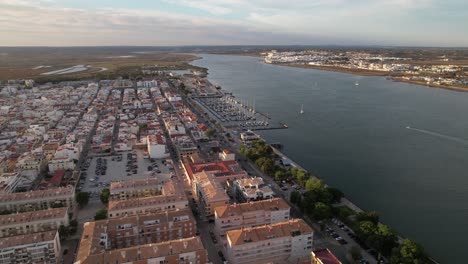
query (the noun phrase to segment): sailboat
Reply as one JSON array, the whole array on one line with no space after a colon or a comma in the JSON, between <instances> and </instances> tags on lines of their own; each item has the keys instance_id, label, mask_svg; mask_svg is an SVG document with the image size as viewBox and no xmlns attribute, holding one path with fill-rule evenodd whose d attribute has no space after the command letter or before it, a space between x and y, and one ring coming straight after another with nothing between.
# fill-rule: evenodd
<instances>
[{"instance_id":1,"label":"sailboat","mask_svg":"<svg viewBox=\"0 0 468 264\"><path fill-rule=\"evenodd\" d=\"M300 114L303 114L304 112L303 107L303 103L301 106Z\"/></svg>"},{"instance_id":2,"label":"sailboat","mask_svg":"<svg viewBox=\"0 0 468 264\"><path fill-rule=\"evenodd\" d=\"M355 83L355 86L359 86L359 82L357 80Z\"/></svg>"}]
</instances>

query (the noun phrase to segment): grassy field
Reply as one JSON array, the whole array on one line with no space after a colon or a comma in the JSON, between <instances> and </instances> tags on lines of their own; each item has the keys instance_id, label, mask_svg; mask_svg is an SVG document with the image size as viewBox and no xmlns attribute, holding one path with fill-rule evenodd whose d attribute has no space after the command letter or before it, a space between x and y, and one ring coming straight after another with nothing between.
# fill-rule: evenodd
<instances>
[{"instance_id":1,"label":"grassy field","mask_svg":"<svg viewBox=\"0 0 468 264\"><path fill-rule=\"evenodd\" d=\"M157 65L159 69L163 70L196 68L187 63L198 58L192 55L186 54L155 52L139 53L117 50L104 50L99 48L93 49L71 49L37 48L35 49L13 49L0 52L0 80L17 79L35 79L39 81L98 77L102 78L109 77L114 77L123 73L137 73L140 67L146 65ZM77 65L88 65L89 69L85 71L73 73L57 75L40 75L43 73L70 67ZM46 68L34 69L39 66L51 66ZM108 69L103 72L103 68Z\"/></svg>"}]
</instances>

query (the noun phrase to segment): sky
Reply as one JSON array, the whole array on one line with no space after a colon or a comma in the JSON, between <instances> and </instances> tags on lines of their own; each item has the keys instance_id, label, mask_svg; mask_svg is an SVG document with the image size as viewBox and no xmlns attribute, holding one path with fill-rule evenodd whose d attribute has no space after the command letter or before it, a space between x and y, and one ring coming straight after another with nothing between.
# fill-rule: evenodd
<instances>
[{"instance_id":1,"label":"sky","mask_svg":"<svg viewBox=\"0 0 468 264\"><path fill-rule=\"evenodd\" d=\"M207 0L0 0L0 46L171 46L194 45L344 45L417 46L468 47L468 0L462 0Z\"/></svg>"}]
</instances>

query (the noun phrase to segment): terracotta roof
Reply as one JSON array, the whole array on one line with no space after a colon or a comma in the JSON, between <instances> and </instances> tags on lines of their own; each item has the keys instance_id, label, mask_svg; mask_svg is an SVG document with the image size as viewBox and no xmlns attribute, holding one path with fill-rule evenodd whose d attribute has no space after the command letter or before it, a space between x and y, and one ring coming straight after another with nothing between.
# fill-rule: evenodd
<instances>
[{"instance_id":1,"label":"terracotta roof","mask_svg":"<svg viewBox=\"0 0 468 264\"><path fill-rule=\"evenodd\" d=\"M41 190L26 192L6 194L0 194L0 203L10 202L15 201L27 201L32 200L37 202L44 199L63 196L74 196L74 187L70 186L66 187L51 188L46 190Z\"/></svg>"},{"instance_id":2,"label":"terracotta roof","mask_svg":"<svg viewBox=\"0 0 468 264\"><path fill-rule=\"evenodd\" d=\"M62 219L69 216L67 214L68 208L55 208L53 209L41 210L29 212L19 213L4 215L0 215L0 226L7 226L12 224L29 223L33 222L38 221L57 219L57 218Z\"/></svg>"},{"instance_id":3,"label":"terracotta roof","mask_svg":"<svg viewBox=\"0 0 468 264\"><path fill-rule=\"evenodd\" d=\"M263 241L280 237L290 237L302 234L314 233L313 232L312 228L305 223L302 219L294 219L289 221L270 225L259 226L257 227L239 229L235 230L227 231L226 236L231 243L231 245L235 246L254 242Z\"/></svg>"},{"instance_id":4,"label":"terracotta roof","mask_svg":"<svg viewBox=\"0 0 468 264\"><path fill-rule=\"evenodd\" d=\"M153 178L147 178L149 179L144 179L132 180L126 181L112 182L109 189L111 193L128 190L153 188L154 186L158 186L161 185L161 181L157 179Z\"/></svg>"},{"instance_id":5,"label":"terracotta roof","mask_svg":"<svg viewBox=\"0 0 468 264\"><path fill-rule=\"evenodd\" d=\"M18 246L22 245L26 245L43 242L54 240L55 236L57 235L57 231L46 231L48 232L43 232L24 235L20 235L16 236L0 238L0 248L4 249L6 248Z\"/></svg>"},{"instance_id":6,"label":"terracotta roof","mask_svg":"<svg viewBox=\"0 0 468 264\"><path fill-rule=\"evenodd\" d=\"M283 199L279 198L273 198L273 199L257 201L245 203L228 205L216 207L215 211L218 218L223 218L228 217L234 215L241 215L244 213L258 211L270 211L287 210L291 208Z\"/></svg>"},{"instance_id":7,"label":"terracotta roof","mask_svg":"<svg viewBox=\"0 0 468 264\"><path fill-rule=\"evenodd\" d=\"M161 257L167 257L173 255L177 255L190 252L198 251L202 250L206 252L199 237L188 238L158 243L154 243L119 249L109 251L99 250L94 251L91 255L84 255L81 249L83 247L88 247L88 243L82 239L80 245L80 249L77 255L75 263L90 263L94 264L101 263L123 263L135 262L138 261L138 263L146 263L144 260Z\"/></svg>"}]
</instances>

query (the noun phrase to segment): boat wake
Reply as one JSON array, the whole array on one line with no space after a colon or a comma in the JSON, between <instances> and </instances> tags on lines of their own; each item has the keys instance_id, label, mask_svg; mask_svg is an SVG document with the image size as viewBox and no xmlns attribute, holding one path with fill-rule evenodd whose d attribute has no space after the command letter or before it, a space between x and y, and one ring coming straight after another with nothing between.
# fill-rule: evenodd
<instances>
[{"instance_id":1,"label":"boat wake","mask_svg":"<svg viewBox=\"0 0 468 264\"><path fill-rule=\"evenodd\" d=\"M468 140L447 135L442 134L435 132L427 130L415 128L408 126L405 128L407 129L421 133L448 140L462 144L467 145L468 147Z\"/></svg>"}]
</instances>

